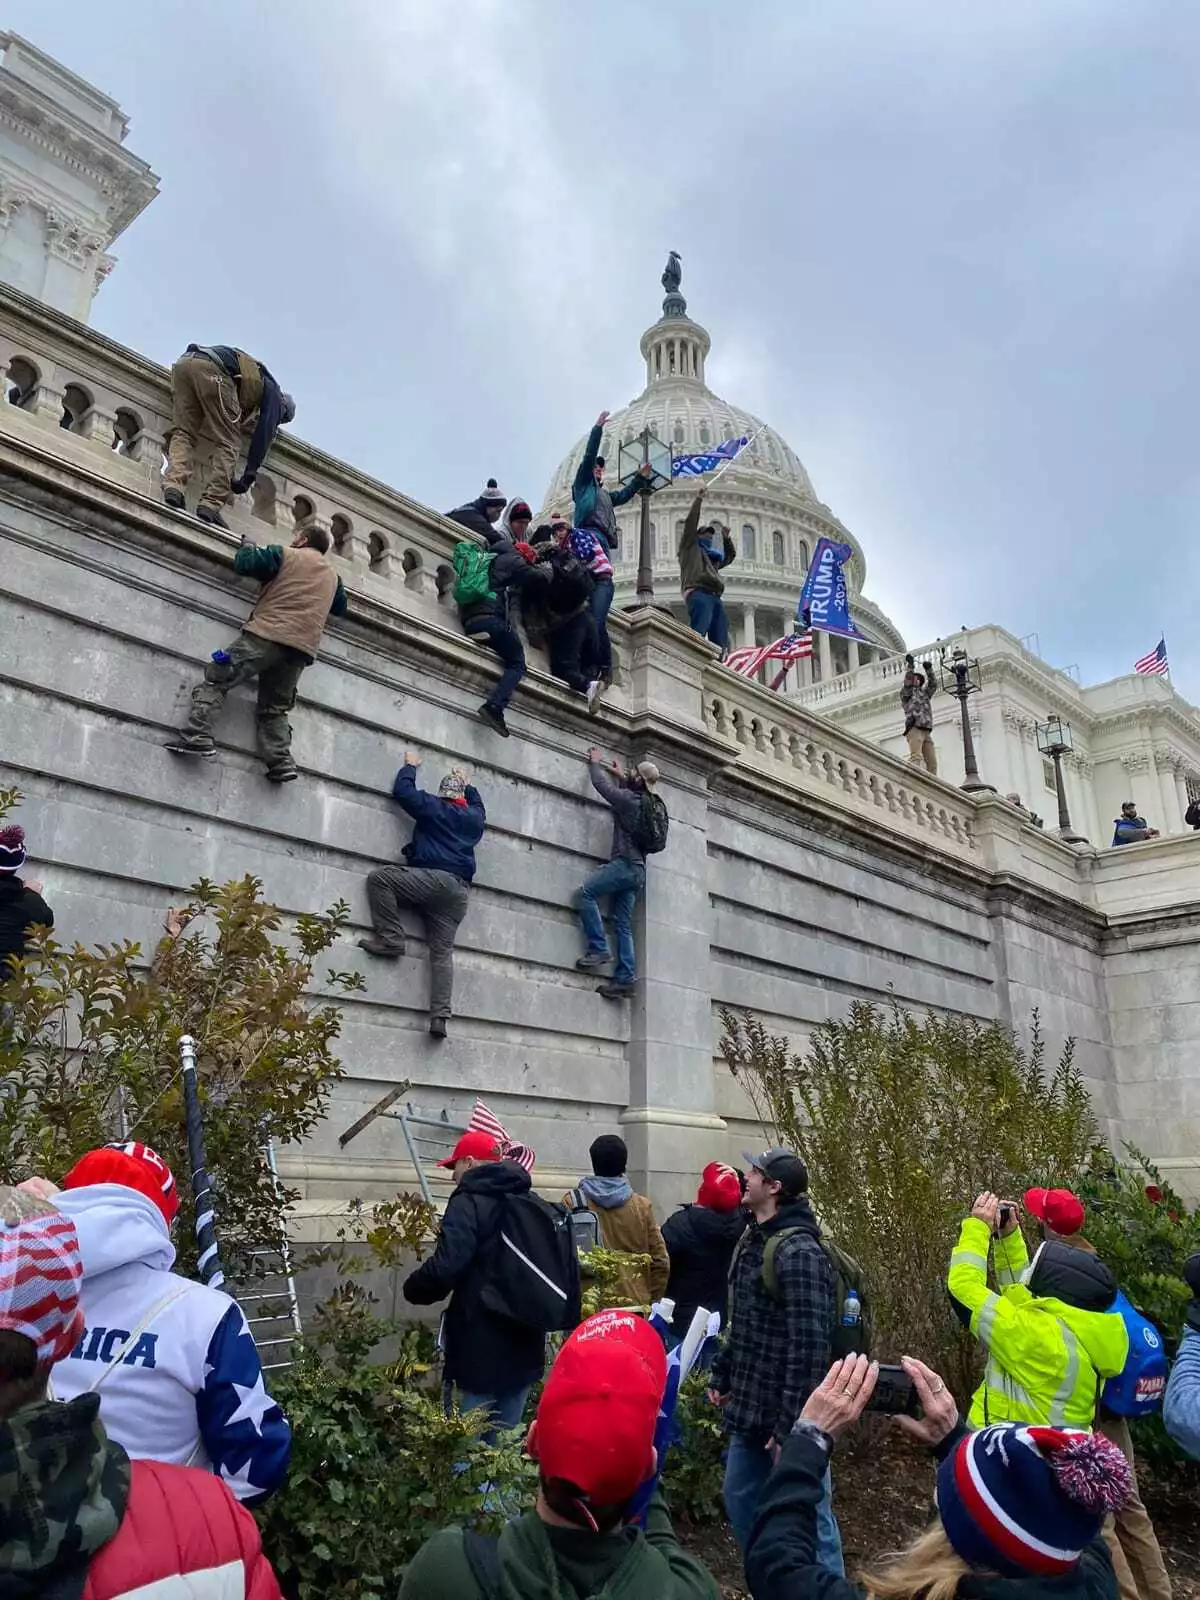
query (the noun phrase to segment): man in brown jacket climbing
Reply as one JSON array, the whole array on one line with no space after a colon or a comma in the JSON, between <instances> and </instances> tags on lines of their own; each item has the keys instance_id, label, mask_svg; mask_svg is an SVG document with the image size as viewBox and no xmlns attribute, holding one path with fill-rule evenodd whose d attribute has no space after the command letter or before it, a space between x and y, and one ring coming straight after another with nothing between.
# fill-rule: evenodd
<instances>
[{"instance_id":1,"label":"man in brown jacket climbing","mask_svg":"<svg viewBox=\"0 0 1200 1600\"><path fill-rule=\"evenodd\" d=\"M203 346L191 344L171 370L172 420L167 439L168 466L163 476L163 496L167 506L182 510L198 443L205 442L211 453L196 513L202 522L225 527L221 511L232 493L241 494L250 489L279 427L292 421L296 406L263 364L240 349L223 345ZM246 464L240 477L233 477L244 436L249 436Z\"/></svg>"},{"instance_id":2,"label":"man in brown jacket climbing","mask_svg":"<svg viewBox=\"0 0 1200 1600\"><path fill-rule=\"evenodd\" d=\"M299 774L290 753L291 727L286 716L293 706L301 673L317 656L327 616L344 614L347 594L328 561L329 536L318 526L297 535L290 546L242 544L235 559L235 571L259 579L264 586L241 634L228 649L214 652L202 682L192 691L192 708L185 729L166 746L174 754L211 760L216 755L212 727L232 686L257 679L256 731L258 748L271 782L292 782Z\"/></svg>"},{"instance_id":3,"label":"man in brown jacket climbing","mask_svg":"<svg viewBox=\"0 0 1200 1600\"><path fill-rule=\"evenodd\" d=\"M649 1306L664 1294L670 1272L670 1259L649 1198L634 1193L626 1177L628 1149L620 1137L610 1134L599 1136L588 1150L594 1174L581 1180L578 1190L567 1193L563 1202L573 1210L583 1203L598 1216L601 1247L608 1250L650 1257L649 1268L632 1268L622 1274L618 1286L624 1304L639 1307Z\"/></svg>"}]
</instances>

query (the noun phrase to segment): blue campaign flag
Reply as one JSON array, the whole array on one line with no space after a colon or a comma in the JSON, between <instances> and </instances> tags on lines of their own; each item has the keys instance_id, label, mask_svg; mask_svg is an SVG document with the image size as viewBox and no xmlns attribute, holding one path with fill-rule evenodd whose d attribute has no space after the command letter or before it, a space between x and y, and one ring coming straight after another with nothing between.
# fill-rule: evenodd
<instances>
[{"instance_id":1,"label":"blue campaign flag","mask_svg":"<svg viewBox=\"0 0 1200 1600\"><path fill-rule=\"evenodd\" d=\"M852 638L861 637L849 613L848 594L842 566L852 557L852 547L823 536L818 542L798 601L797 618L804 626Z\"/></svg>"},{"instance_id":2,"label":"blue campaign flag","mask_svg":"<svg viewBox=\"0 0 1200 1600\"><path fill-rule=\"evenodd\" d=\"M657 1461L656 1471L640 1488L632 1499L627 1521L637 1523L644 1528L649 1504L660 1478L668 1451L679 1439L681 1430L675 1416L680 1386L693 1369L707 1339L717 1337L721 1323L721 1315L698 1309L683 1339L668 1352L665 1387L659 1410L654 1439ZM670 1316L663 1311L672 1304L660 1302L651 1307L650 1324L665 1340L670 1324Z\"/></svg>"},{"instance_id":3,"label":"blue campaign flag","mask_svg":"<svg viewBox=\"0 0 1200 1600\"><path fill-rule=\"evenodd\" d=\"M672 458L672 477L699 476L714 470L725 461L733 460L749 442L748 435L727 440L709 452L682 455Z\"/></svg>"}]
</instances>

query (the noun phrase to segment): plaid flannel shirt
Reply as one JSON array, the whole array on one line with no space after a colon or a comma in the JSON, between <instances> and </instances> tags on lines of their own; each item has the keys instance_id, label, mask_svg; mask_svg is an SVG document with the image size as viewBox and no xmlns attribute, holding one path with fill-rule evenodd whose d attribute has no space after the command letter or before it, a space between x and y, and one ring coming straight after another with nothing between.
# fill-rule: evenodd
<instances>
[{"instance_id":1,"label":"plaid flannel shirt","mask_svg":"<svg viewBox=\"0 0 1200 1600\"><path fill-rule=\"evenodd\" d=\"M730 1277L728 1333L713 1368L713 1387L731 1396L724 1410L725 1427L736 1432L764 1431L782 1440L790 1431L807 1398L824 1377L831 1363L831 1341L836 1311L833 1273L820 1243L820 1233L807 1200L783 1206L765 1229L752 1223L737 1254ZM781 1303L772 1300L762 1282L764 1247L769 1234L792 1226L805 1231L789 1236L778 1248L774 1261Z\"/></svg>"}]
</instances>

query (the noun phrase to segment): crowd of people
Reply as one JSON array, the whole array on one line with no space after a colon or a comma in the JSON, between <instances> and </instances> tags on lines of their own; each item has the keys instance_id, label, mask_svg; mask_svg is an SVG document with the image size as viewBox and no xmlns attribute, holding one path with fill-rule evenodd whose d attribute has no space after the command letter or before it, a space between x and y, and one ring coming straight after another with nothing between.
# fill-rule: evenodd
<instances>
[{"instance_id":1,"label":"crowd of people","mask_svg":"<svg viewBox=\"0 0 1200 1600\"><path fill-rule=\"evenodd\" d=\"M1023 1205L984 1192L963 1221L946 1279L953 1305L987 1353L986 1371L963 1419L942 1378L914 1357L885 1370L869 1354L864 1289L813 1214L804 1160L783 1147L745 1155L746 1171L710 1162L694 1199L659 1226L651 1202L631 1189L625 1143L605 1134L591 1144L591 1171L551 1211L567 1225L582 1215L594 1241L631 1259L617 1292L629 1305L578 1321L550 1363L546 1329L496 1301L497 1259L521 1232L515 1211L531 1201L531 1174L496 1133L467 1131L444 1162L455 1182L433 1253L402 1285L413 1305L447 1303L441 1330L446 1406L485 1412L486 1438L522 1425L532 1387L545 1379L525 1445L540 1473L536 1506L492 1537L458 1526L433 1535L396 1583L406 1600L599 1594L717 1600L716 1580L679 1545L657 1479L656 1439L671 1350L699 1307L725 1317L719 1340L702 1358L727 1437L724 1499L754 1600L852 1600L865 1592L885 1600L1036 1600L1170 1600L1170 1582L1138 1489L1127 1422L1116 1397L1136 1358L1115 1279L1084 1237L1085 1209L1069 1190L1028 1190ZM235 1300L174 1273L175 1176L151 1149L128 1143L89 1152L57 1184L39 1177L0 1191L0 1471L14 1487L0 1523L0 1595L110 1599L186 1579L188 1594L271 1600L280 1593L247 1511L285 1481L292 1435L267 1389L252 1337ZM881 1410L935 1454L936 1519L908 1549L853 1581L846 1579L830 1471L838 1436L868 1408ZM1164 1401L1165 1425L1184 1447L1200 1455L1200 1254L1184 1270L1194 1298ZM1024 1209L1041 1236L1031 1259L1020 1223ZM645 1314L655 1304L666 1335Z\"/></svg>"}]
</instances>

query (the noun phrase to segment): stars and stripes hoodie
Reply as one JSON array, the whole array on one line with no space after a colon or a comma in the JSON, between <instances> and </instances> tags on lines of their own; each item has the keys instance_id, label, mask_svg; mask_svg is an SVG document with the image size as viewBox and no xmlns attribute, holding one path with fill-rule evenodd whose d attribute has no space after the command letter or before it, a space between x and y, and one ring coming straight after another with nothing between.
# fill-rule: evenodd
<instances>
[{"instance_id":1,"label":"stars and stripes hoodie","mask_svg":"<svg viewBox=\"0 0 1200 1600\"><path fill-rule=\"evenodd\" d=\"M83 1263L82 1303L87 1325L73 1352L53 1370L55 1397L67 1400L91 1391L99 1396L104 1429L133 1458L206 1468L219 1476L239 1500L252 1504L264 1499L284 1482L290 1454L291 1432L280 1408L267 1393L258 1352L242 1310L229 1295L171 1272L176 1255L162 1213L150 1199L121 1184L97 1184L59 1192L54 1203L75 1222Z\"/></svg>"}]
</instances>

